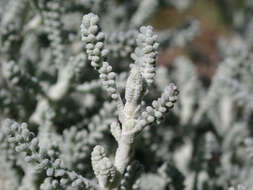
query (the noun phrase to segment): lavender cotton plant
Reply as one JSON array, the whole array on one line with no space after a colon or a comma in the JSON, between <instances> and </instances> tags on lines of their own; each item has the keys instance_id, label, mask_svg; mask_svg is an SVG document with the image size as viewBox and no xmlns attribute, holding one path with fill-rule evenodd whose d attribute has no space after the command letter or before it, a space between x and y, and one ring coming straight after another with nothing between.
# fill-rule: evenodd
<instances>
[{"instance_id":1,"label":"lavender cotton plant","mask_svg":"<svg viewBox=\"0 0 253 190\"><path fill-rule=\"evenodd\" d=\"M2 133L6 135L1 137L2 142L6 141L7 146L11 146L18 152L24 152L23 156L25 161L33 164L35 172L45 172L46 177L40 187L42 189L65 189L70 185L77 188L88 189L112 189L125 186L129 186L130 184L122 182L124 178L130 178L125 173L126 169L130 163L136 136L146 127L158 122L168 110L172 108L177 99L178 90L174 84L170 84L165 90L161 97L152 102L152 106L144 106L143 95L147 93L153 83L155 75L155 65L158 45L157 40L157 35L154 34L151 26L145 27L141 27L137 39L137 47L132 55L134 62L131 66L131 70L125 86L125 104L122 99L118 87L117 89L116 73L112 72L112 67L106 62L108 51L104 43L105 34L101 31L98 23L100 18L96 15L91 13L84 16L81 27L81 35L86 47L87 57L91 64L98 72L103 85L106 89L117 106L118 120L111 123L111 132L118 144L114 159L107 158L103 147L99 145L95 146L91 154L91 161L93 170L98 180L98 184L77 174L74 170L68 169L60 158L59 145L57 142L52 145L44 145L39 140L28 128L26 123L20 124L12 120L6 120L2 125ZM45 127L52 124L48 123L53 116L46 116L49 113L45 113ZM63 84L60 89L54 87L55 94L60 95L65 87ZM19 73L19 71L13 71L14 65L9 70L13 72ZM132 167L140 167L138 163ZM64 139L59 140L64 142Z\"/></svg>"}]
</instances>

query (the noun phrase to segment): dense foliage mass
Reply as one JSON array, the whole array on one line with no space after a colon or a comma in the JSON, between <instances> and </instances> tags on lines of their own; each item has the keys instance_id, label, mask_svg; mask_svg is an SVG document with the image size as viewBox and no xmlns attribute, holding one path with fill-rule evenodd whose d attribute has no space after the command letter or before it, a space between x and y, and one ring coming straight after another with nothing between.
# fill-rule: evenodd
<instances>
[{"instance_id":1,"label":"dense foliage mass","mask_svg":"<svg viewBox=\"0 0 253 190\"><path fill-rule=\"evenodd\" d=\"M252 129L253 113L253 84L252 27L253 19L252 15L253 3L249 0L241 1L240 5L233 1L229 2L225 0L220 1L220 7L234 32L230 39L220 38L218 44L219 63L212 80L207 83L198 77L198 69L194 63L198 50L193 48L192 41L201 31L199 22L191 18L183 26L162 31L154 31L152 26L147 25L149 19L155 14L166 7L182 11L193 5L195 0L117 0L1 0L0 5L0 182L0 190L82 190L86 189L123 190L244 190L253 188L253 165L252 161L253 147ZM184 48L184 55L177 56L168 68L157 64L158 55L172 48Z\"/></svg>"}]
</instances>

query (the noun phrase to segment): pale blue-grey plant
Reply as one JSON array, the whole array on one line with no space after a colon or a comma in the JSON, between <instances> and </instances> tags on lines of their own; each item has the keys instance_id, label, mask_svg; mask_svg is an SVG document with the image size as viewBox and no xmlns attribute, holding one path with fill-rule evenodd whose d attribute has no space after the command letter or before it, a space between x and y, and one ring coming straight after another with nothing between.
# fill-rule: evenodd
<instances>
[{"instance_id":1,"label":"pale blue-grey plant","mask_svg":"<svg viewBox=\"0 0 253 190\"><path fill-rule=\"evenodd\" d=\"M218 41L220 63L209 85L205 86L198 76L194 61L194 54L189 50L189 55L177 57L169 68L157 65L157 52L172 48L192 49L191 41L199 32L200 24L192 18L181 27L155 32L151 26L145 26L149 18L165 6L173 6L182 11L192 4L193 0L126 1L102 0L10 0L7 6L5 1L0 2L0 36L1 42L0 57L0 190L76 190L83 189L158 190L169 189L182 190L203 189L207 190L252 189L252 150L253 72L250 36L250 26L245 18L238 17L234 26L240 28L246 28L245 33L241 30L229 40L224 38ZM176 84L180 90L179 95Z\"/></svg>"}]
</instances>

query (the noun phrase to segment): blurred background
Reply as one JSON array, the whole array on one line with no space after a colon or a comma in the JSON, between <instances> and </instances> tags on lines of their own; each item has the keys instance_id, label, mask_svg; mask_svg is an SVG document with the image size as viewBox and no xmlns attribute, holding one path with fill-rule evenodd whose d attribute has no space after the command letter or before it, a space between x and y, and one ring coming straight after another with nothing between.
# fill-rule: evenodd
<instances>
[{"instance_id":1,"label":"blurred background","mask_svg":"<svg viewBox=\"0 0 253 190\"><path fill-rule=\"evenodd\" d=\"M159 64L166 65L170 65L178 55L186 55L190 56L193 62L197 66L197 70L200 78L207 83L209 83L211 78L215 72L218 64L222 59L219 50L219 40L225 39L230 40L234 37L238 37L242 38L252 46L253 38L253 0L171 0L172 7L163 6L148 22L158 31L165 30L169 28L177 28L179 29L191 19L196 19L199 23L200 28L198 33L194 38L192 42L189 46L182 48L178 47L174 48L169 48L159 54Z\"/></svg>"}]
</instances>

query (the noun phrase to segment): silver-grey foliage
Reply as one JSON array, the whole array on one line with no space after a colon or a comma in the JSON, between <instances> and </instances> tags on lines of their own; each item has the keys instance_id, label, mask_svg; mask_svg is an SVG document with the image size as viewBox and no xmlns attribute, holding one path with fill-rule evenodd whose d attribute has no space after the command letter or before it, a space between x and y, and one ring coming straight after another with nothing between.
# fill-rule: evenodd
<instances>
[{"instance_id":1,"label":"silver-grey foliage","mask_svg":"<svg viewBox=\"0 0 253 190\"><path fill-rule=\"evenodd\" d=\"M245 32L239 32L231 40L219 39L220 64L208 87L199 78L191 56L177 57L170 68L157 65L158 52L169 48L178 47L191 48L191 41L198 34L200 27L198 20L192 19L183 26L178 28L155 32L152 26L145 26L151 16L165 6L174 6L180 11L190 6L193 0L142 0L115 1L111 0L11 0L4 3L0 2L0 118L0 190L79 190L83 189L126 190L172 190L189 190L193 189L218 190L241 190L253 188L252 178L253 174L252 162L253 70L251 47L251 22L247 23L245 19L234 18L234 27L245 28ZM234 17L240 13L233 12ZM247 3L249 9L253 6Z\"/></svg>"}]
</instances>

